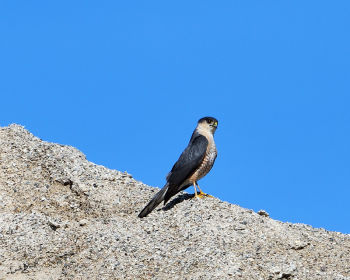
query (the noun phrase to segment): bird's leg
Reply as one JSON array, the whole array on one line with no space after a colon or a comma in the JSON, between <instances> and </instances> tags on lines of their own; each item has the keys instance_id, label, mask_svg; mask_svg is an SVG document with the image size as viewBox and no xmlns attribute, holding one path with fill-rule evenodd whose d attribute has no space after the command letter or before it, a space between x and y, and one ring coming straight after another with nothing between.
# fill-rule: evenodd
<instances>
[{"instance_id":1,"label":"bird's leg","mask_svg":"<svg viewBox=\"0 0 350 280\"><path fill-rule=\"evenodd\" d=\"M197 194L196 185L195 181L193 184L193 185L195 193L195 198L199 198Z\"/></svg>"},{"instance_id":2,"label":"bird's leg","mask_svg":"<svg viewBox=\"0 0 350 280\"><path fill-rule=\"evenodd\" d=\"M210 195L203 192L202 191L199 186L197 182L193 183L196 184L197 187L200 192L197 196L200 198L205 197L214 197Z\"/></svg>"}]
</instances>

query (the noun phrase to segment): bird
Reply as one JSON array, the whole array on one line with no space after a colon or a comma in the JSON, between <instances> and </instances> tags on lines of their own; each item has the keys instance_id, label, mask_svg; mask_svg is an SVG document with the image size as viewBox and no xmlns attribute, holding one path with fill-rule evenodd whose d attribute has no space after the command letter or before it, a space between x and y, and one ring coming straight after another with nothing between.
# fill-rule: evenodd
<instances>
[{"instance_id":1,"label":"bird","mask_svg":"<svg viewBox=\"0 0 350 280\"><path fill-rule=\"evenodd\" d=\"M192 185L194 186L195 196L196 198L200 198L211 195L203 193L197 182L209 172L213 166L217 156L217 151L214 139L214 134L218 126L218 120L213 117L204 117L199 120L187 146L166 177L166 183L162 189L157 193L138 215L139 219L145 217L150 213L164 200L164 206L169 200L173 196ZM198 195L196 187L198 188L199 193Z\"/></svg>"}]
</instances>

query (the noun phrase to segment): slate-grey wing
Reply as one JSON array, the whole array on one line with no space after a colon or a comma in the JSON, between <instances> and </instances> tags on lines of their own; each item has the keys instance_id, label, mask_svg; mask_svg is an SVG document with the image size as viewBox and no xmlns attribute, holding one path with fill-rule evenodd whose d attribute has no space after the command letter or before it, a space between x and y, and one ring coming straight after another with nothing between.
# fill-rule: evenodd
<instances>
[{"instance_id":1,"label":"slate-grey wing","mask_svg":"<svg viewBox=\"0 0 350 280\"><path fill-rule=\"evenodd\" d=\"M198 168L201 164L205 156L208 145L208 140L202 135L198 134L193 137L187 147L180 156L178 160L174 165L167 177L168 184L169 186L164 198L164 204L173 196L183 189L184 189L182 185Z\"/></svg>"}]
</instances>

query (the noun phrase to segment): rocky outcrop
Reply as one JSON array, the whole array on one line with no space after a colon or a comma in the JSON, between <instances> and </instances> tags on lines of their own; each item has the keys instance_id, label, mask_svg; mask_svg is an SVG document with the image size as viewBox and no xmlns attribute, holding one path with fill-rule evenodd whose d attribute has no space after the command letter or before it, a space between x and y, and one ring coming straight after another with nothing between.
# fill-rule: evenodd
<instances>
[{"instance_id":1,"label":"rocky outcrop","mask_svg":"<svg viewBox=\"0 0 350 280\"><path fill-rule=\"evenodd\" d=\"M164 208L160 207L146 218L140 219L136 216L157 190L133 179L129 174L106 168L87 161L84 155L75 148L46 142L35 137L21 126L13 125L0 129L0 279L340 279L350 279L350 236L300 224L283 223L272 219L263 211L257 213L214 198L194 200L190 194L182 193Z\"/></svg>"}]
</instances>

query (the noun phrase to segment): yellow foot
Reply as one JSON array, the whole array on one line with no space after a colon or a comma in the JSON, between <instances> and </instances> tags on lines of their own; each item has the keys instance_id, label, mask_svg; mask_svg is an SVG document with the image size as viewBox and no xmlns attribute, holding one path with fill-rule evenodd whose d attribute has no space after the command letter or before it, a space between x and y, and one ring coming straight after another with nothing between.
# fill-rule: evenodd
<instances>
[{"instance_id":1,"label":"yellow foot","mask_svg":"<svg viewBox=\"0 0 350 280\"><path fill-rule=\"evenodd\" d=\"M210 195L203 192L201 192L198 194L194 196L199 199L199 198L210 197L214 197Z\"/></svg>"}]
</instances>

